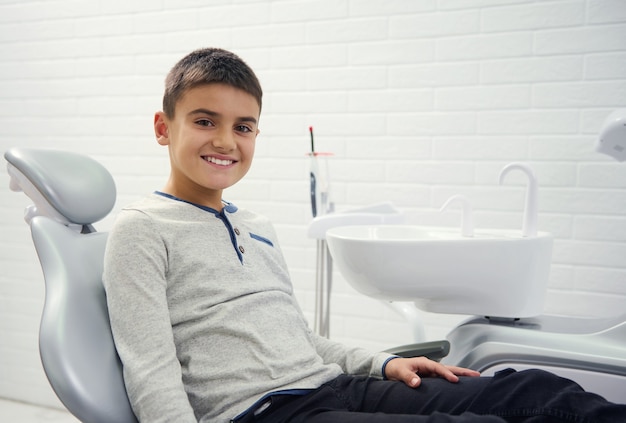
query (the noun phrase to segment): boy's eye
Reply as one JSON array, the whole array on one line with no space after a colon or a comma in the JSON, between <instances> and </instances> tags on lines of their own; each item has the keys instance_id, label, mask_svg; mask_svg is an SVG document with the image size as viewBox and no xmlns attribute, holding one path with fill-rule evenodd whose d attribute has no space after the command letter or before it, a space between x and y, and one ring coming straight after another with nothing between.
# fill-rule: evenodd
<instances>
[{"instance_id":1,"label":"boy's eye","mask_svg":"<svg viewBox=\"0 0 626 423\"><path fill-rule=\"evenodd\" d=\"M201 126L212 126L213 124L210 120L206 119L199 119L195 121L195 123Z\"/></svg>"},{"instance_id":2,"label":"boy's eye","mask_svg":"<svg viewBox=\"0 0 626 423\"><path fill-rule=\"evenodd\" d=\"M253 132L253 129L250 127L246 125L237 125L235 129L239 132L248 133Z\"/></svg>"}]
</instances>

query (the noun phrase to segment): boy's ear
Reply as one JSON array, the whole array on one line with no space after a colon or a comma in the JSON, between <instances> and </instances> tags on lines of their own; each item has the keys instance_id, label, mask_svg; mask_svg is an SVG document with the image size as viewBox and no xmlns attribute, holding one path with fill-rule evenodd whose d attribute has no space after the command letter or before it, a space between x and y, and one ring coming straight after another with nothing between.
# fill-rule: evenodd
<instances>
[{"instance_id":1,"label":"boy's ear","mask_svg":"<svg viewBox=\"0 0 626 423\"><path fill-rule=\"evenodd\" d=\"M157 141L161 145L169 145L169 139L168 122L164 112L160 111L160 112L155 113L154 120L154 129Z\"/></svg>"}]
</instances>

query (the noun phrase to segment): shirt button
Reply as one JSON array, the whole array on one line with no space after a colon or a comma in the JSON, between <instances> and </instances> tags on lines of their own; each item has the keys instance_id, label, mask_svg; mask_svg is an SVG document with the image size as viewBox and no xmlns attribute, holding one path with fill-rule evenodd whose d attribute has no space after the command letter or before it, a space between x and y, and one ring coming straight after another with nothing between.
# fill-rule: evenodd
<instances>
[{"instance_id":1,"label":"shirt button","mask_svg":"<svg viewBox=\"0 0 626 423\"><path fill-rule=\"evenodd\" d=\"M234 231L236 235L240 235L240 230L237 228L235 228Z\"/></svg>"},{"instance_id":2,"label":"shirt button","mask_svg":"<svg viewBox=\"0 0 626 423\"><path fill-rule=\"evenodd\" d=\"M242 254L246 251L245 250L243 246L239 246L239 250Z\"/></svg>"}]
</instances>

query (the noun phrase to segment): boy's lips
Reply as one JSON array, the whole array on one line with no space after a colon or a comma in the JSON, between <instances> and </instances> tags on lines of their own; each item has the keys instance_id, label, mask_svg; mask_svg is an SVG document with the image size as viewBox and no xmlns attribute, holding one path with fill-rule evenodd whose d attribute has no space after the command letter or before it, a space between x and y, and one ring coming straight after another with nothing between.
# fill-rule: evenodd
<instances>
[{"instance_id":1,"label":"boy's lips","mask_svg":"<svg viewBox=\"0 0 626 423\"><path fill-rule=\"evenodd\" d=\"M222 166L228 166L234 163L236 161L235 160L227 158L221 158L213 156L201 156L203 160L204 160L210 163Z\"/></svg>"}]
</instances>

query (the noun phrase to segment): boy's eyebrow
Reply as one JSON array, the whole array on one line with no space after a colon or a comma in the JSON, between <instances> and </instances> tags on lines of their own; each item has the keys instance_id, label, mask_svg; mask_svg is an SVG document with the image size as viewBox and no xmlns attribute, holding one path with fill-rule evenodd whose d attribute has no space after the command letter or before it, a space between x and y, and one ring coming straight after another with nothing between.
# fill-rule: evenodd
<instances>
[{"instance_id":1,"label":"boy's eyebrow","mask_svg":"<svg viewBox=\"0 0 626 423\"><path fill-rule=\"evenodd\" d=\"M204 108L199 108L189 112L188 115L189 116L200 114L208 115L211 116L218 117L222 116L218 113ZM238 118L239 121L246 122L250 122L256 124L258 120L254 117L250 116L245 116L243 117Z\"/></svg>"}]
</instances>

